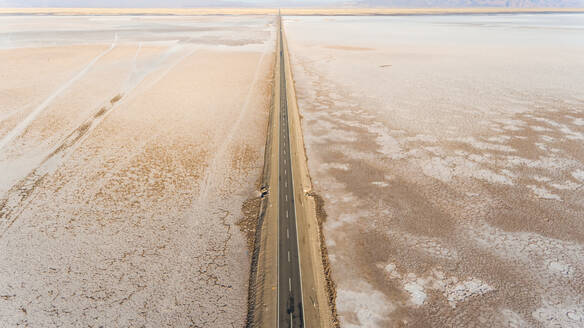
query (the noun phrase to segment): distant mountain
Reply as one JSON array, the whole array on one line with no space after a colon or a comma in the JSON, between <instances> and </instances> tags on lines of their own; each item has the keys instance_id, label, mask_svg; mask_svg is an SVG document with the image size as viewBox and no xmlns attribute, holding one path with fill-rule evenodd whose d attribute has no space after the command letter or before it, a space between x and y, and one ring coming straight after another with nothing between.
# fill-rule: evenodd
<instances>
[{"instance_id":1,"label":"distant mountain","mask_svg":"<svg viewBox=\"0 0 584 328\"><path fill-rule=\"evenodd\" d=\"M556 8L567 7L584 7L584 0L0 0L0 8L5 7L72 7L97 8L101 7L138 8L158 7L177 8L208 7L381 7L416 8L494 7L524 8L545 7L552 7Z\"/></svg>"},{"instance_id":2,"label":"distant mountain","mask_svg":"<svg viewBox=\"0 0 584 328\"><path fill-rule=\"evenodd\" d=\"M520 8L528 8L547 7L552 8L575 7L584 7L584 0L359 0L355 2L357 6L372 7L396 7L419 8L425 8L429 7L444 8L475 7L497 7Z\"/></svg>"}]
</instances>

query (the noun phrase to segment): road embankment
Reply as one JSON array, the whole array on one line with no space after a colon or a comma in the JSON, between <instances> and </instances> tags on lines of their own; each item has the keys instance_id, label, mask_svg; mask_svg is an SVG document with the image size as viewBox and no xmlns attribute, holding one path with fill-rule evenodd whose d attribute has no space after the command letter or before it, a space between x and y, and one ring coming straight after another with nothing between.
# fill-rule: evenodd
<instances>
[{"instance_id":1,"label":"road embankment","mask_svg":"<svg viewBox=\"0 0 584 328\"><path fill-rule=\"evenodd\" d=\"M278 215L278 157L279 113L279 69L278 50L276 48L271 87L271 99L264 156L264 165L260 185L260 202L255 211L257 217L251 245L251 260L248 299L248 313L246 321L246 327L269 327L275 324L277 317L277 259L278 227L277 223ZM275 40L279 45L279 37Z\"/></svg>"},{"instance_id":2,"label":"road embankment","mask_svg":"<svg viewBox=\"0 0 584 328\"><path fill-rule=\"evenodd\" d=\"M322 222L317 214L317 210L322 208L320 198L313 191L312 183L309 172L302 128L301 116L298 106L285 31L283 37L286 76L289 122L295 199L298 228L298 236L300 257L301 261L304 308L307 327L328 327L339 326L336 317L334 284L332 280L324 236L321 229Z\"/></svg>"},{"instance_id":3,"label":"road embankment","mask_svg":"<svg viewBox=\"0 0 584 328\"><path fill-rule=\"evenodd\" d=\"M312 185L308 169L301 125L301 116L298 109L286 41L284 36L284 47L287 93L295 201L298 226L298 237L302 277L304 311L306 327L334 327L338 325L334 308L335 293L322 232L321 225L326 215L316 215L322 212L322 200L312 190ZM278 270L278 201L279 197L278 178L279 168L278 147L280 103L280 60L275 60L272 88L273 99L271 107L265 152L264 172L261 183L262 195L252 249L252 263L250 273L249 298L249 309L246 327L274 327L277 321L278 309ZM281 52L278 46L276 56ZM277 44L281 42L278 37Z\"/></svg>"}]
</instances>

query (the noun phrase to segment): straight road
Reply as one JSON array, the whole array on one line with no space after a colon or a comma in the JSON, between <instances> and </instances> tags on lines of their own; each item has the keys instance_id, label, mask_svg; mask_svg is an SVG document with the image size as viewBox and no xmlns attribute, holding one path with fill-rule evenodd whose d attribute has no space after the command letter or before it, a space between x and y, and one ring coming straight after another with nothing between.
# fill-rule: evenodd
<instances>
[{"instance_id":1,"label":"straight road","mask_svg":"<svg viewBox=\"0 0 584 328\"><path fill-rule=\"evenodd\" d=\"M296 217L290 148L286 84L286 75L283 44L281 15L279 19L280 49L279 55L280 61L280 122L279 145L279 184L278 253L278 327L304 327L304 319L302 299L302 291Z\"/></svg>"}]
</instances>

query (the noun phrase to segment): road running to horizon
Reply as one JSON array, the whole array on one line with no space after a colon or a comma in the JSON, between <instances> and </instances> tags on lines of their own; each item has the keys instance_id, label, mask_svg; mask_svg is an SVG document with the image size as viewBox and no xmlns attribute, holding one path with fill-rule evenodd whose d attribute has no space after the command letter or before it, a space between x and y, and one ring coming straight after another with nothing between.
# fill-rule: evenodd
<instances>
[{"instance_id":1,"label":"road running to horizon","mask_svg":"<svg viewBox=\"0 0 584 328\"><path fill-rule=\"evenodd\" d=\"M279 45L280 75L280 122L279 145L279 204L278 278L278 327L304 327L300 265L298 247L296 216L294 198L289 133L286 90L286 75L284 55L282 26L280 17L280 41Z\"/></svg>"}]
</instances>

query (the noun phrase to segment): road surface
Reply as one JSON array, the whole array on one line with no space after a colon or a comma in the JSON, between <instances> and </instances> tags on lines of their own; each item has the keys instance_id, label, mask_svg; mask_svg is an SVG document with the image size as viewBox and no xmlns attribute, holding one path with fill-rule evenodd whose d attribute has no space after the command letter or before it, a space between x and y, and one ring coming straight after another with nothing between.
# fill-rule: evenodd
<instances>
[{"instance_id":1,"label":"road surface","mask_svg":"<svg viewBox=\"0 0 584 328\"><path fill-rule=\"evenodd\" d=\"M300 266L298 246L296 217L294 197L290 148L286 90L286 76L285 63L283 51L282 24L280 16L280 43L279 47L280 69L280 117L279 150L279 193L278 272L278 327L304 327L304 322Z\"/></svg>"}]
</instances>

